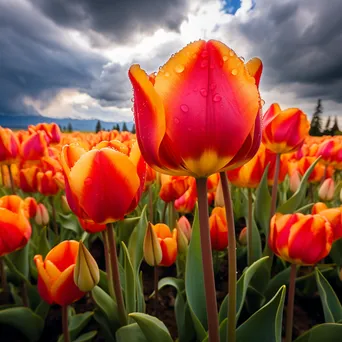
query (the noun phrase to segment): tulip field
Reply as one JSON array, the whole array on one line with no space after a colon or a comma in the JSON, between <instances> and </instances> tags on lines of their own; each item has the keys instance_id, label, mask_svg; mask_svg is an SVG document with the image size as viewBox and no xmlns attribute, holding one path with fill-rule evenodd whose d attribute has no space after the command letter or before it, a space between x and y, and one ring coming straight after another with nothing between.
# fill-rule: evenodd
<instances>
[{"instance_id":1,"label":"tulip field","mask_svg":"<svg viewBox=\"0 0 342 342\"><path fill-rule=\"evenodd\" d=\"M0 126L0 341L59 342L113 341L122 342L342 342L342 138L338 136L309 136L310 124L306 115L300 108L282 108L276 103L264 106L258 84L264 67L258 57L246 62L220 41L200 41L189 44L173 56L155 73L149 75L138 65L132 65L127 73L133 88L133 110L136 133L114 130L95 133L62 133L58 125L42 123L18 132Z\"/></svg>"}]
</instances>

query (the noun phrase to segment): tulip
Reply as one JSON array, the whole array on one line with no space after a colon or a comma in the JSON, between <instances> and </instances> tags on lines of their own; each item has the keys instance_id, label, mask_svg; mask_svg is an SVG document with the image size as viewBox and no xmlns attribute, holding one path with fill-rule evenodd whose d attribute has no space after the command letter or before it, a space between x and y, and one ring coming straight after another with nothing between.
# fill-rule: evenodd
<instances>
[{"instance_id":1,"label":"tulip","mask_svg":"<svg viewBox=\"0 0 342 342\"><path fill-rule=\"evenodd\" d=\"M33 197L26 197L24 200L24 209L27 218L34 218L36 215L37 211L37 207L38 205L36 201Z\"/></svg>"},{"instance_id":2,"label":"tulip","mask_svg":"<svg viewBox=\"0 0 342 342\"><path fill-rule=\"evenodd\" d=\"M325 203L321 202L318 202L314 204L312 208L311 213L313 215L318 214L322 211L328 209L327 205Z\"/></svg>"},{"instance_id":3,"label":"tulip","mask_svg":"<svg viewBox=\"0 0 342 342\"><path fill-rule=\"evenodd\" d=\"M179 212L184 214L187 213L191 213L193 210L195 206L197 200L197 196L196 185L195 182L193 185L189 187L189 188L182 196L175 200L174 205L175 209Z\"/></svg>"},{"instance_id":4,"label":"tulip","mask_svg":"<svg viewBox=\"0 0 342 342\"><path fill-rule=\"evenodd\" d=\"M157 235L151 223L149 223L145 234L143 246L143 250L144 258L147 264L151 266L155 266L159 265L162 260L163 256L161 246L158 239Z\"/></svg>"},{"instance_id":5,"label":"tulip","mask_svg":"<svg viewBox=\"0 0 342 342\"><path fill-rule=\"evenodd\" d=\"M59 188L55 180L54 175L52 171L49 171L45 172L38 172L37 175L37 183L38 191L42 194L46 196L52 196L58 193L59 189Z\"/></svg>"},{"instance_id":6,"label":"tulip","mask_svg":"<svg viewBox=\"0 0 342 342\"><path fill-rule=\"evenodd\" d=\"M297 108L290 108L283 111L277 103L273 103L264 116L264 128L262 136L262 142L265 144L266 148L277 154L293 152L300 148L309 132L310 124L305 114Z\"/></svg>"},{"instance_id":7,"label":"tulip","mask_svg":"<svg viewBox=\"0 0 342 342\"><path fill-rule=\"evenodd\" d=\"M61 207L63 214L69 214L71 211L70 207L67 201L66 196L62 195L61 198Z\"/></svg>"},{"instance_id":8,"label":"tulip","mask_svg":"<svg viewBox=\"0 0 342 342\"><path fill-rule=\"evenodd\" d=\"M186 217L187 216L181 216L178 220L177 222L177 226L178 230L182 230L182 231L186 237L189 242L191 238L192 230L191 225L189 221Z\"/></svg>"},{"instance_id":9,"label":"tulip","mask_svg":"<svg viewBox=\"0 0 342 342\"><path fill-rule=\"evenodd\" d=\"M325 141L321 144L320 145L317 151L316 156L320 156L321 158L321 162L326 165L332 165L339 168L342 162L342 147L341 142L333 138L330 139Z\"/></svg>"},{"instance_id":10,"label":"tulip","mask_svg":"<svg viewBox=\"0 0 342 342\"><path fill-rule=\"evenodd\" d=\"M35 221L38 225L42 226L46 226L49 222L49 214L47 209L43 203L39 203L37 206Z\"/></svg>"},{"instance_id":11,"label":"tulip","mask_svg":"<svg viewBox=\"0 0 342 342\"><path fill-rule=\"evenodd\" d=\"M84 220L80 218L78 218L78 219L83 230L84 230L89 233L96 233L104 231L106 228L106 224L99 224L94 222L90 220Z\"/></svg>"},{"instance_id":12,"label":"tulip","mask_svg":"<svg viewBox=\"0 0 342 342\"><path fill-rule=\"evenodd\" d=\"M228 227L227 225L225 209L221 207L217 207L213 209L213 210L209 219L210 233L212 249L215 250L223 250L227 248L228 244Z\"/></svg>"},{"instance_id":13,"label":"tulip","mask_svg":"<svg viewBox=\"0 0 342 342\"><path fill-rule=\"evenodd\" d=\"M324 210L323 210L318 213L323 217L326 218L331 225L333 233L333 241L340 239L342 236L342 213L341 208L332 208Z\"/></svg>"},{"instance_id":14,"label":"tulip","mask_svg":"<svg viewBox=\"0 0 342 342\"><path fill-rule=\"evenodd\" d=\"M190 186L189 181L189 177L185 176L175 176L161 175L161 188L159 194L160 198L165 202L168 203L174 201L183 195L189 187Z\"/></svg>"},{"instance_id":15,"label":"tulip","mask_svg":"<svg viewBox=\"0 0 342 342\"><path fill-rule=\"evenodd\" d=\"M41 160L40 159L48 154L48 150L47 148L48 146L45 133L44 133L40 131L38 132L33 134L27 137L23 142L21 146L21 155L24 160L37 161Z\"/></svg>"},{"instance_id":16,"label":"tulip","mask_svg":"<svg viewBox=\"0 0 342 342\"><path fill-rule=\"evenodd\" d=\"M4 196L0 198L0 257L6 255L15 251L23 248L27 243L31 236L32 229L30 224L26 216L24 206L24 202L19 196L13 195L8 196Z\"/></svg>"},{"instance_id":17,"label":"tulip","mask_svg":"<svg viewBox=\"0 0 342 342\"><path fill-rule=\"evenodd\" d=\"M14 133L10 129L6 128L2 128L0 125L0 164L5 164L9 165L16 162L16 161L19 156L19 142L17 138Z\"/></svg>"},{"instance_id":18,"label":"tulip","mask_svg":"<svg viewBox=\"0 0 342 342\"><path fill-rule=\"evenodd\" d=\"M230 49L219 41L200 41L188 45L174 56L161 68L156 76L153 84L146 73L137 65L133 65L128 72L134 91L134 112L138 142L146 162L157 171L172 175L188 175L196 177L206 177L212 174L234 168L243 164L253 157L259 147L261 129L259 112L261 105L254 72L260 71L261 62L257 59L248 66ZM231 135L235 139L226 139Z\"/></svg>"},{"instance_id":19,"label":"tulip","mask_svg":"<svg viewBox=\"0 0 342 342\"><path fill-rule=\"evenodd\" d=\"M55 123L48 124L46 123L41 123L35 126L31 125L27 128L31 134L37 132L41 131L44 132L47 138L46 138L49 143L56 144L60 143L61 139L61 132L59 126Z\"/></svg>"},{"instance_id":20,"label":"tulip","mask_svg":"<svg viewBox=\"0 0 342 342\"><path fill-rule=\"evenodd\" d=\"M241 231L239 235L239 243L244 246L248 245L247 244L247 227L244 227Z\"/></svg>"},{"instance_id":21,"label":"tulip","mask_svg":"<svg viewBox=\"0 0 342 342\"><path fill-rule=\"evenodd\" d=\"M38 272L38 282L37 287L41 298L49 304L55 303L64 306L68 305L78 300L84 296L84 293L75 285L74 280L75 265L79 248L79 243L76 241L68 240L62 242L53 248L46 256L44 262L41 255L36 255L34 259Z\"/></svg>"},{"instance_id":22,"label":"tulip","mask_svg":"<svg viewBox=\"0 0 342 342\"><path fill-rule=\"evenodd\" d=\"M39 171L38 167L34 166L29 168L21 169L19 173L19 187L25 192L35 192L38 190L37 181L37 174Z\"/></svg>"},{"instance_id":23,"label":"tulip","mask_svg":"<svg viewBox=\"0 0 342 342\"><path fill-rule=\"evenodd\" d=\"M333 199L334 195L335 188L334 181L332 178L326 178L320 187L318 193L320 199L324 201L330 201Z\"/></svg>"},{"instance_id":24,"label":"tulip","mask_svg":"<svg viewBox=\"0 0 342 342\"><path fill-rule=\"evenodd\" d=\"M294 170L290 177L290 190L294 193L298 190L301 182L300 174L298 170Z\"/></svg>"},{"instance_id":25,"label":"tulip","mask_svg":"<svg viewBox=\"0 0 342 342\"><path fill-rule=\"evenodd\" d=\"M107 147L88 151L77 145L72 145L63 146L61 160L65 176L66 196L70 207L75 214L82 219L91 220L97 223L104 224L123 219L125 215L134 210L138 203L144 187L144 180L146 168L136 143L133 147L129 156L128 156L112 148Z\"/></svg>"},{"instance_id":26,"label":"tulip","mask_svg":"<svg viewBox=\"0 0 342 342\"><path fill-rule=\"evenodd\" d=\"M98 266L95 260L88 250L81 241L80 241L74 272L74 282L77 287L83 292L88 292L92 290L99 282L100 278L100 274Z\"/></svg>"},{"instance_id":27,"label":"tulip","mask_svg":"<svg viewBox=\"0 0 342 342\"><path fill-rule=\"evenodd\" d=\"M333 231L329 222L320 215L305 215L298 213L285 215L278 213L272 217L270 226L269 245L274 253L284 260L293 264L306 265L312 265L317 263L329 254L333 240Z\"/></svg>"}]
</instances>

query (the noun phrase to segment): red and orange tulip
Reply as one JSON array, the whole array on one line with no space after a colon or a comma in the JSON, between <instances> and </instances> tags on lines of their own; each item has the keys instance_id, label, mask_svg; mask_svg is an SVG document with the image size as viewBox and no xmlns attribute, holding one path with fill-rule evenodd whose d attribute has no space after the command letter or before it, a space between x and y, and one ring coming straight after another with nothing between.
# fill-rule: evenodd
<instances>
[{"instance_id":1,"label":"red and orange tulip","mask_svg":"<svg viewBox=\"0 0 342 342\"><path fill-rule=\"evenodd\" d=\"M38 205L35 199L36 198L30 197L26 197L24 200L24 210L28 218L33 218L36 216L37 210L37 205Z\"/></svg>"},{"instance_id":2,"label":"red and orange tulip","mask_svg":"<svg viewBox=\"0 0 342 342\"><path fill-rule=\"evenodd\" d=\"M172 175L188 175L196 177L205 177L218 172L235 168L251 159L259 147L261 131L259 111L261 107L257 84L259 80L262 67L261 60L255 59L246 64L230 48L218 41L205 41L201 40L188 45L171 58L159 71L153 80L136 64L129 69L129 76L134 89L134 111L138 142L146 162L157 171ZM227 139L227 136L234 136L234 139Z\"/></svg>"},{"instance_id":3,"label":"red and orange tulip","mask_svg":"<svg viewBox=\"0 0 342 342\"><path fill-rule=\"evenodd\" d=\"M39 131L27 137L23 142L21 146L21 155L24 160L29 161L27 160L34 161L39 161L43 156L47 156L48 154L48 144L46 138L46 134L43 132Z\"/></svg>"},{"instance_id":4,"label":"red and orange tulip","mask_svg":"<svg viewBox=\"0 0 342 342\"><path fill-rule=\"evenodd\" d=\"M269 241L268 242L270 247L275 254L284 260L294 264L307 265L314 265L329 254L333 240L333 231L331 225L325 218L320 215L305 215L298 213L285 215L278 213L271 218Z\"/></svg>"},{"instance_id":5,"label":"red and orange tulip","mask_svg":"<svg viewBox=\"0 0 342 342\"><path fill-rule=\"evenodd\" d=\"M319 214L327 219L331 225L333 232L333 241L340 239L342 236L342 210L341 206L340 208L332 208L320 211Z\"/></svg>"},{"instance_id":6,"label":"red and orange tulip","mask_svg":"<svg viewBox=\"0 0 342 342\"><path fill-rule=\"evenodd\" d=\"M28 131L32 133L39 132L37 131L42 131L46 134L48 143L55 144L56 144L60 143L61 139L61 132L59 126L55 123L48 124L46 123L41 123L35 126L31 125L28 127Z\"/></svg>"},{"instance_id":7,"label":"red and orange tulip","mask_svg":"<svg viewBox=\"0 0 342 342\"><path fill-rule=\"evenodd\" d=\"M62 306L70 304L80 299L85 294L74 284L74 272L79 246L78 241L68 240L62 242L56 246L45 256L45 261L41 255L36 255L34 259L38 272L38 292L43 300L50 304L56 303Z\"/></svg>"},{"instance_id":8,"label":"red and orange tulip","mask_svg":"<svg viewBox=\"0 0 342 342\"><path fill-rule=\"evenodd\" d=\"M19 142L15 134L10 129L6 128L4 128L0 126L0 164L7 164L9 165L15 162L19 156L20 147Z\"/></svg>"},{"instance_id":9,"label":"red and orange tulip","mask_svg":"<svg viewBox=\"0 0 342 342\"><path fill-rule=\"evenodd\" d=\"M217 207L213 209L213 210L209 219L210 234L211 240L211 245L213 250L223 250L227 248L228 244L228 229L226 217L225 209L221 207Z\"/></svg>"}]
</instances>

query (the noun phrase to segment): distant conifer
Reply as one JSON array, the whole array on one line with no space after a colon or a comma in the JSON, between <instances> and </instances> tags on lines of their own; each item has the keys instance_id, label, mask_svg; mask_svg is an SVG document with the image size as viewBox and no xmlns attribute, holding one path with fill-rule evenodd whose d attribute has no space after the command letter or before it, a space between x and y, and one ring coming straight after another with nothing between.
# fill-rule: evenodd
<instances>
[{"instance_id":1,"label":"distant conifer","mask_svg":"<svg viewBox=\"0 0 342 342\"><path fill-rule=\"evenodd\" d=\"M321 99L318 99L316 109L312 117L310 129L309 134L312 136L321 136L322 134L322 119L321 115L323 111L323 108L321 104Z\"/></svg>"}]
</instances>

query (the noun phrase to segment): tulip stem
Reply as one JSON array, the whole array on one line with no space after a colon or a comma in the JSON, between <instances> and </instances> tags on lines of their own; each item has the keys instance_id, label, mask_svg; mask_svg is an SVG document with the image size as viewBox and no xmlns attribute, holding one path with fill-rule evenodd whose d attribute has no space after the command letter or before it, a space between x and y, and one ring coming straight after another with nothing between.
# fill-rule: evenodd
<instances>
[{"instance_id":1,"label":"tulip stem","mask_svg":"<svg viewBox=\"0 0 342 342\"><path fill-rule=\"evenodd\" d=\"M52 220L53 230L55 234L55 239L57 242L58 235L58 231L56 217L56 210L54 202L54 200L53 196L51 196L49 197L52 210Z\"/></svg>"},{"instance_id":2,"label":"tulip stem","mask_svg":"<svg viewBox=\"0 0 342 342\"><path fill-rule=\"evenodd\" d=\"M29 302L27 289L27 285L25 281L23 283L22 281L21 290L21 295L23 303L23 304L25 307L29 307Z\"/></svg>"},{"instance_id":3,"label":"tulip stem","mask_svg":"<svg viewBox=\"0 0 342 342\"><path fill-rule=\"evenodd\" d=\"M252 212L253 208L252 207L253 202L252 195L252 191L249 187L248 190L248 210L247 229L247 256L248 266L250 266L253 262L253 229Z\"/></svg>"},{"instance_id":4,"label":"tulip stem","mask_svg":"<svg viewBox=\"0 0 342 342\"><path fill-rule=\"evenodd\" d=\"M175 209L174 205L174 201L170 201L172 202L169 202L169 226L171 230L176 227L176 223L177 221Z\"/></svg>"},{"instance_id":5,"label":"tulip stem","mask_svg":"<svg viewBox=\"0 0 342 342\"><path fill-rule=\"evenodd\" d=\"M68 305L63 305L62 308L62 324L63 330L64 342L70 342L70 336L68 328Z\"/></svg>"},{"instance_id":6,"label":"tulip stem","mask_svg":"<svg viewBox=\"0 0 342 342\"><path fill-rule=\"evenodd\" d=\"M110 255L108 241L108 235L107 230L106 230L102 232L102 233L104 248L105 259L106 269L108 284L109 293L112 298L115 298L115 296L112 279L112 273L110 259Z\"/></svg>"},{"instance_id":7,"label":"tulip stem","mask_svg":"<svg viewBox=\"0 0 342 342\"><path fill-rule=\"evenodd\" d=\"M207 313L209 342L219 342L219 328L217 306L216 294L214 276L212 254L209 225L207 191L207 178L197 178L196 182L198 194L199 218L200 226L200 234L203 270Z\"/></svg>"},{"instance_id":8,"label":"tulip stem","mask_svg":"<svg viewBox=\"0 0 342 342\"><path fill-rule=\"evenodd\" d=\"M8 286L6 273L4 260L1 256L0 259L0 268L1 286L2 288L4 293L7 293L8 291Z\"/></svg>"},{"instance_id":9,"label":"tulip stem","mask_svg":"<svg viewBox=\"0 0 342 342\"><path fill-rule=\"evenodd\" d=\"M288 299L287 304L286 335L286 342L291 342L292 340L293 320L294 302L295 290L295 286L297 269L297 265L295 264L291 264L291 268L289 286Z\"/></svg>"},{"instance_id":10,"label":"tulip stem","mask_svg":"<svg viewBox=\"0 0 342 342\"><path fill-rule=\"evenodd\" d=\"M153 211L153 194L152 187L151 184L148 188L148 200L149 216L149 220L153 225L153 216L154 218Z\"/></svg>"},{"instance_id":11,"label":"tulip stem","mask_svg":"<svg viewBox=\"0 0 342 342\"><path fill-rule=\"evenodd\" d=\"M13 176L11 168L11 165L7 165L9 174L10 182L10 183L12 194L15 194L15 188Z\"/></svg>"},{"instance_id":12,"label":"tulip stem","mask_svg":"<svg viewBox=\"0 0 342 342\"><path fill-rule=\"evenodd\" d=\"M164 204L162 215L162 223L167 223L165 222L166 218L166 212L168 205L167 201L166 203L165 201Z\"/></svg>"},{"instance_id":13,"label":"tulip stem","mask_svg":"<svg viewBox=\"0 0 342 342\"><path fill-rule=\"evenodd\" d=\"M114 228L112 223L108 223L107 226L109 249L111 263L112 277L112 281L114 288L115 296L118 308L119 319L122 326L127 325L127 316L125 308L124 303L122 292L121 285L119 270L119 264L117 256L116 244L114 234Z\"/></svg>"},{"instance_id":14,"label":"tulip stem","mask_svg":"<svg viewBox=\"0 0 342 342\"><path fill-rule=\"evenodd\" d=\"M228 332L227 337L229 340L229 342L236 342L236 294L237 270L236 247L236 242L235 229L233 208L232 203L228 180L227 176L225 172L220 172L220 176L222 184L222 188L225 206L227 222L228 230L228 269L229 267L228 276L228 291L229 295L228 312Z\"/></svg>"},{"instance_id":15,"label":"tulip stem","mask_svg":"<svg viewBox=\"0 0 342 342\"><path fill-rule=\"evenodd\" d=\"M158 270L158 266L156 264L154 267L154 289L155 293L154 300L154 308L155 316L158 317L158 294L159 296L158 290L159 274Z\"/></svg>"}]
</instances>

